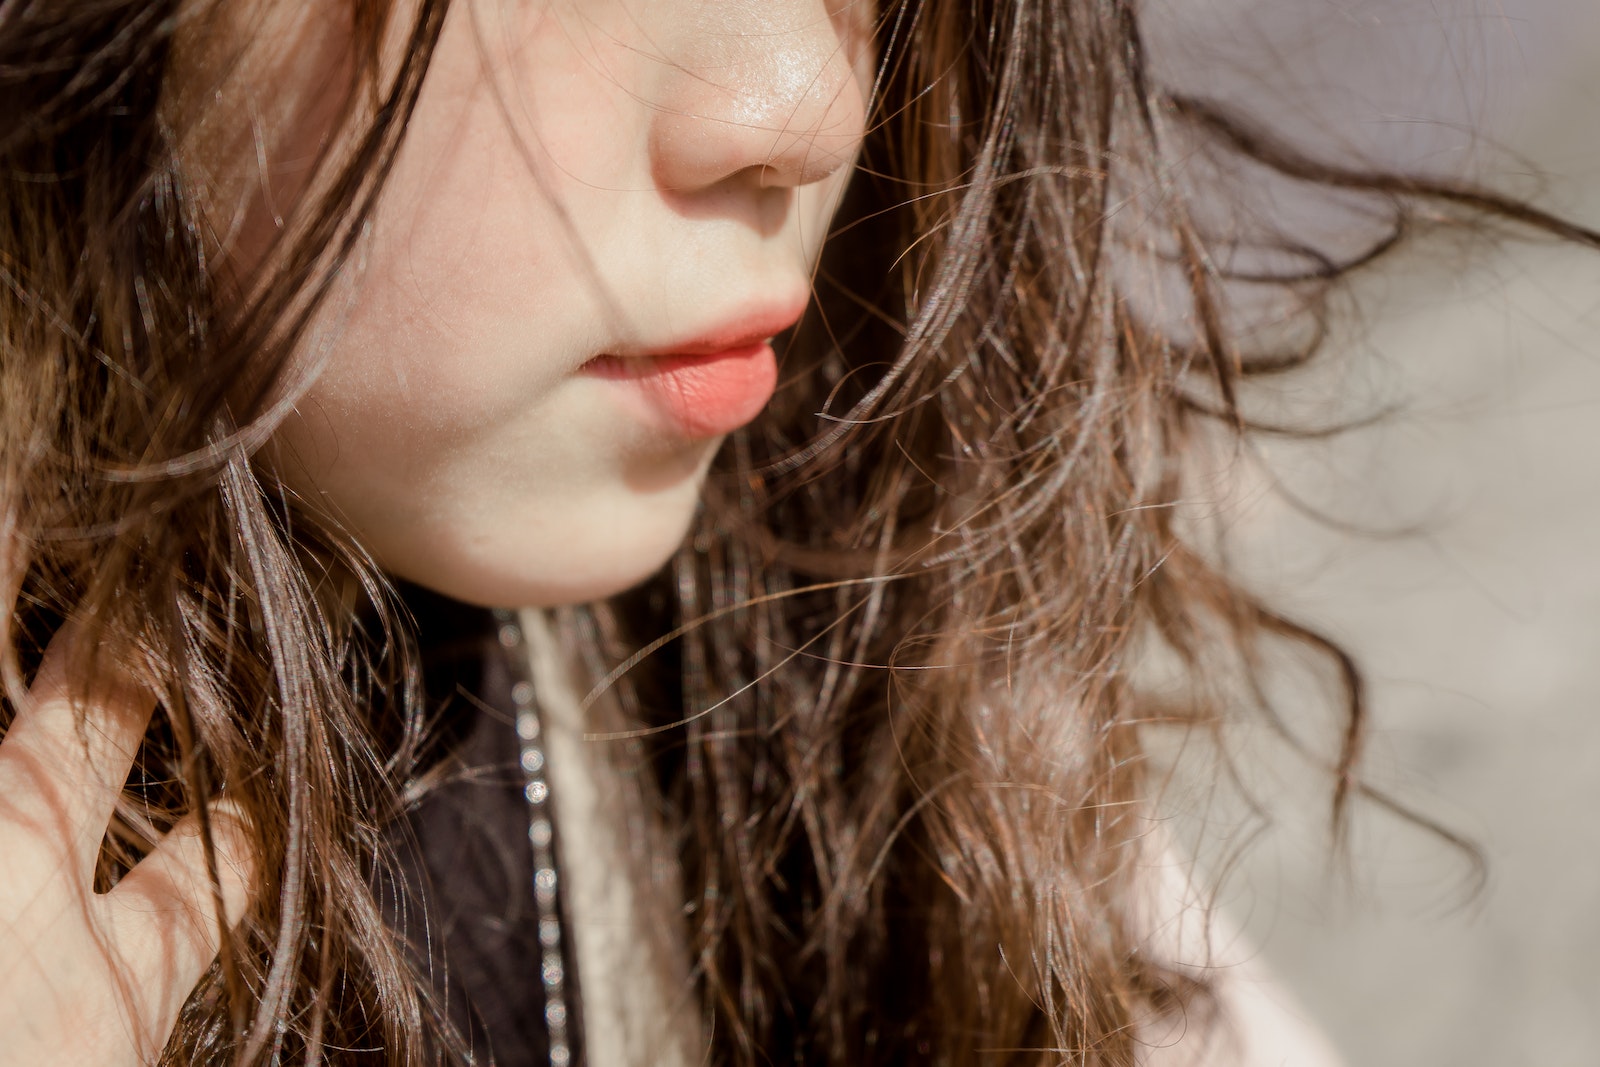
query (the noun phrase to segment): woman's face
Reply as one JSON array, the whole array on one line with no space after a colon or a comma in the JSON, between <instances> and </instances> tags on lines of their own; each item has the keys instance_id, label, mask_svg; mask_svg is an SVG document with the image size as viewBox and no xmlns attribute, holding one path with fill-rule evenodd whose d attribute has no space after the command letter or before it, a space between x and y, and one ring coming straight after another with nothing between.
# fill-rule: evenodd
<instances>
[{"instance_id":1,"label":"woman's face","mask_svg":"<svg viewBox=\"0 0 1600 1067\"><path fill-rule=\"evenodd\" d=\"M320 368L270 452L286 483L345 523L390 572L460 598L487 604L551 604L600 597L636 582L658 567L680 543L720 436L752 418L771 395L777 373L767 340L796 321L807 301L812 269L860 143L871 64L866 0L458 0L451 12L358 266L324 306L301 359ZM296 4L295 33L320 32ZM270 167L260 197L272 197Z\"/></svg>"}]
</instances>

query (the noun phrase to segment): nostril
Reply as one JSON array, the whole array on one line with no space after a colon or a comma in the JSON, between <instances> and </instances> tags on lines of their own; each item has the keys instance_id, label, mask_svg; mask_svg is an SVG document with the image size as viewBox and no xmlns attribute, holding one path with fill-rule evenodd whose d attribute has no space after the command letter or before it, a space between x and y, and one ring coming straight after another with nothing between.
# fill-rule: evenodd
<instances>
[{"instance_id":1,"label":"nostril","mask_svg":"<svg viewBox=\"0 0 1600 1067\"><path fill-rule=\"evenodd\" d=\"M662 70L650 133L651 166L658 186L676 192L688 192L721 184L736 175L748 175L756 187L793 187L823 180L852 162L865 128L865 91L845 42L819 2L817 15L800 24L719 35L717 52L698 67L685 62Z\"/></svg>"}]
</instances>

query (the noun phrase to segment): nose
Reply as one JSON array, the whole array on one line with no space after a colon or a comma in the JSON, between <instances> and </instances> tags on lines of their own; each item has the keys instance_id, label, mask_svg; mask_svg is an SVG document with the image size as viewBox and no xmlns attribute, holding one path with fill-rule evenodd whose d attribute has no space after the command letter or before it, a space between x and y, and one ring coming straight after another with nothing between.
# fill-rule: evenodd
<instances>
[{"instance_id":1,"label":"nose","mask_svg":"<svg viewBox=\"0 0 1600 1067\"><path fill-rule=\"evenodd\" d=\"M715 23L679 37L685 46L661 67L649 137L652 176L660 188L683 194L734 182L744 180L760 187L795 187L823 180L853 162L864 132L866 103L856 60L865 43L857 40L851 22L824 2L798 3L768 0L764 3L703 5L702 11L722 9Z\"/></svg>"}]
</instances>

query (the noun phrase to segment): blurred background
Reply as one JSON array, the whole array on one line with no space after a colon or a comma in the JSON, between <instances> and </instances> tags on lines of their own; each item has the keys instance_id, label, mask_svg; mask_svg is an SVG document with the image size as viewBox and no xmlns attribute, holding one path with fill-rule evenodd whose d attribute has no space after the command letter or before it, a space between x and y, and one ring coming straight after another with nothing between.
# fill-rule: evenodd
<instances>
[{"instance_id":1,"label":"blurred background","mask_svg":"<svg viewBox=\"0 0 1600 1067\"><path fill-rule=\"evenodd\" d=\"M1274 818L1229 876L1224 904L1243 921L1269 961L1354 1067L1411 1065L1589 1067L1600 1063L1600 254L1544 241L1423 243L1359 284L1336 343L1294 407L1339 416L1390 409L1375 425L1317 442L1266 441L1261 464L1243 465L1214 502L1238 538L1237 566L1273 602L1338 639L1360 659L1371 681L1374 722L1367 777L1406 805L1480 845L1488 861L1487 884L1474 896L1471 867L1456 850L1369 805L1356 818L1352 874L1328 863L1324 783L1291 768L1270 784ZM1592 0L1154 0L1145 7L1154 56L1170 80L1260 117L1334 159L1362 155L1403 167L1478 179L1600 227L1600 4ZM1333 527L1296 509L1273 485L1355 529ZM1211 818L1203 797L1189 815Z\"/></svg>"}]
</instances>

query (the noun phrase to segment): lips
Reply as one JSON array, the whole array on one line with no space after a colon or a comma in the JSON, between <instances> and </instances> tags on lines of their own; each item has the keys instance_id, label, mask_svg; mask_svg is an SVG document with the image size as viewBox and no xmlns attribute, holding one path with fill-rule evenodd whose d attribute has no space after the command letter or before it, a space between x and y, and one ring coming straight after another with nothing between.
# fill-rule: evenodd
<instances>
[{"instance_id":1,"label":"lips","mask_svg":"<svg viewBox=\"0 0 1600 1067\"><path fill-rule=\"evenodd\" d=\"M590 360L582 370L590 376L613 382L637 397L673 431L691 440L722 436L752 421L771 399L777 383L777 365L770 338L794 325L804 306L754 312L668 345L602 354Z\"/></svg>"}]
</instances>

